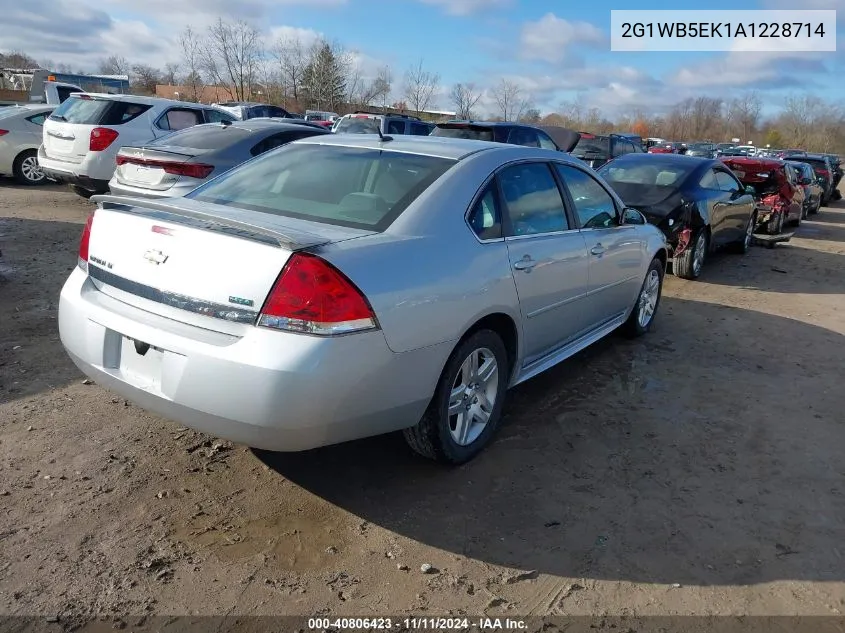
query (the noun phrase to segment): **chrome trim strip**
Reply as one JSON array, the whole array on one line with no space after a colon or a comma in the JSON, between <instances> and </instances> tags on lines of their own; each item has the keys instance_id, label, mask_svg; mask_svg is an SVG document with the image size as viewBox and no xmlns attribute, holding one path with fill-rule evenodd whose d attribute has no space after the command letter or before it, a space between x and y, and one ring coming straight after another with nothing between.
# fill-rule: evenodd
<instances>
[{"instance_id":1,"label":"chrome trim strip","mask_svg":"<svg viewBox=\"0 0 845 633\"><path fill-rule=\"evenodd\" d=\"M259 315L257 312L203 300L162 290L123 278L89 262L88 267L88 274L92 279L133 295L158 303L190 312L228 321L254 325Z\"/></svg>"},{"instance_id":2,"label":"chrome trim strip","mask_svg":"<svg viewBox=\"0 0 845 633\"><path fill-rule=\"evenodd\" d=\"M588 295L585 293L556 302L556 303L545 306L527 314L527 318L532 318L562 306L584 298Z\"/></svg>"},{"instance_id":3,"label":"chrome trim strip","mask_svg":"<svg viewBox=\"0 0 845 633\"><path fill-rule=\"evenodd\" d=\"M589 290L586 294L586 296L592 296L601 292L629 282L638 278L635 275L603 286L592 290Z\"/></svg>"}]
</instances>

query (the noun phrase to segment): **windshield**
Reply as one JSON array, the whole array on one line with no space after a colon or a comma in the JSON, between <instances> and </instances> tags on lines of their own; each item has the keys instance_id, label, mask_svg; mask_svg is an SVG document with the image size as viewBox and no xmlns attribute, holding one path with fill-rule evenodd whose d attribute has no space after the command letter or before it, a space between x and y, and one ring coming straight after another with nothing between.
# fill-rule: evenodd
<instances>
[{"instance_id":1,"label":"windshield","mask_svg":"<svg viewBox=\"0 0 845 633\"><path fill-rule=\"evenodd\" d=\"M88 97L71 97L55 109L50 117L51 120L57 120L77 124L102 125L118 125L130 121L148 110L151 106L149 105L110 99L99 99Z\"/></svg>"},{"instance_id":2,"label":"windshield","mask_svg":"<svg viewBox=\"0 0 845 633\"><path fill-rule=\"evenodd\" d=\"M494 141L494 134L492 129L488 127L463 125L458 125L454 126L436 126L430 135L432 136L473 140L490 141Z\"/></svg>"},{"instance_id":3,"label":"windshield","mask_svg":"<svg viewBox=\"0 0 845 633\"><path fill-rule=\"evenodd\" d=\"M582 136L573 150L572 154L580 158L584 158L590 155L608 156L610 152L610 138L602 136L596 136L591 138Z\"/></svg>"},{"instance_id":4,"label":"windshield","mask_svg":"<svg viewBox=\"0 0 845 633\"><path fill-rule=\"evenodd\" d=\"M456 162L450 159L366 148L349 148L330 145L294 144L269 153L229 172L189 193L187 197L208 202L330 224L382 231L424 191Z\"/></svg>"},{"instance_id":5,"label":"windshield","mask_svg":"<svg viewBox=\"0 0 845 633\"><path fill-rule=\"evenodd\" d=\"M339 133L378 134L380 129L380 119L372 117L352 116L342 118L335 131Z\"/></svg>"}]
</instances>

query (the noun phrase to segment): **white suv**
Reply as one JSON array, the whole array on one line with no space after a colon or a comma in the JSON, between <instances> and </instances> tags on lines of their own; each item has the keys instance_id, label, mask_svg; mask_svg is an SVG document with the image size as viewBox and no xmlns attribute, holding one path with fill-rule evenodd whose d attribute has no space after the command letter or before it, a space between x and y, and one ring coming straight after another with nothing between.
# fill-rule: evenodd
<instances>
[{"instance_id":1,"label":"white suv","mask_svg":"<svg viewBox=\"0 0 845 633\"><path fill-rule=\"evenodd\" d=\"M131 95L75 94L54 110L43 126L43 142L38 152L38 164L47 177L70 185L75 192L84 197L108 191L108 184L116 168L115 158L121 146L142 144L175 131L203 123L233 121L233 116L214 107L166 99Z\"/></svg>"}]
</instances>

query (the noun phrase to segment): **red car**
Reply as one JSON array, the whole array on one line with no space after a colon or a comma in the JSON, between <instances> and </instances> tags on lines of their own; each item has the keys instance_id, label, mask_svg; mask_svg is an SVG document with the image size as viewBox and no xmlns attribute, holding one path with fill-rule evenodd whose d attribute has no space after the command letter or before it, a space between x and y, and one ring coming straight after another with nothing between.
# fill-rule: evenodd
<instances>
[{"instance_id":1,"label":"red car","mask_svg":"<svg viewBox=\"0 0 845 633\"><path fill-rule=\"evenodd\" d=\"M746 157L724 157L720 159L729 167L737 178L745 185L753 187L758 210L758 227L769 235L777 235L783 232L783 225L789 222L795 225L800 224L803 213L804 192L792 167L784 161L777 159Z\"/></svg>"}]
</instances>

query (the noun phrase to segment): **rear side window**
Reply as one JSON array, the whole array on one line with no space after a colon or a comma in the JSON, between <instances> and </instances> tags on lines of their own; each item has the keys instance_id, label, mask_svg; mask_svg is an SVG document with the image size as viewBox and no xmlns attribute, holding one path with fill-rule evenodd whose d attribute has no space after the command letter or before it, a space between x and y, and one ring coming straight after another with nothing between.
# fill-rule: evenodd
<instances>
[{"instance_id":1,"label":"rear side window","mask_svg":"<svg viewBox=\"0 0 845 633\"><path fill-rule=\"evenodd\" d=\"M208 202L330 224L382 231L424 191L456 162L450 159L373 149L302 144L288 146L264 155L225 174L191 192L188 197Z\"/></svg>"},{"instance_id":2,"label":"rear side window","mask_svg":"<svg viewBox=\"0 0 845 633\"><path fill-rule=\"evenodd\" d=\"M201 112L202 111L186 108L180 109L172 109L167 111L157 122L157 126L162 129L176 131L195 126L203 122Z\"/></svg>"},{"instance_id":3,"label":"rear side window","mask_svg":"<svg viewBox=\"0 0 845 633\"><path fill-rule=\"evenodd\" d=\"M389 134L396 134L401 135L405 134L405 129L406 121L393 119L388 121L387 132Z\"/></svg>"},{"instance_id":4,"label":"rear side window","mask_svg":"<svg viewBox=\"0 0 845 633\"><path fill-rule=\"evenodd\" d=\"M49 118L53 120L63 121L76 124L99 125L119 125L133 120L150 109L150 105L119 100L74 97L67 100L58 107Z\"/></svg>"},{"instance_id":5,"label":"rear side window","mask_svg":"<svg viewBox=\"0 0 845 633\"><path fill-rule=\"evenodd\" d=\"M539 137L534 129L519 127L514 127L511 132L508 139L508 143L518 145L530 147L540 147Z\"/></svg>"},{"instance_id":6,"label":"rear side window","mask_svg":"<svg viewBox=\"0 0 845 633\"><path fill-rule=\"evenodd\" d=\"M540 146L545 149L558 150L557 146L552 140L552 139L542 132L537 132L539 140Z\"/></svg>"},{"instance_id":7,"label":"rear side window","mask_svg":"<svg viewBox=\"0 0 845 633\"><path fill-rule=\"evenodd\" d=\"M211 123L219 123L225 121L231 122L236 119L233 115L221 111L216 109L205 110L205 116L206 122Z\"/></svg>"},{"instance_id":8,"label":"rear side window","mask_svg":"<svg viewBox=\"0 0 845 633\"><path fill-rule=\"evenodd\" d=\"M470 226L479 239L484 240L497 239L502 237L502 228L501 213L494 185L490 185L482 197L478 199L471 212L468 218Z\"/></svg>"},{"instance_id":9,"label":"rear side window","mask_svg":"<svg viewBox=\"0 0 845 633\"><path fill-rule=\"evenodd\" d=\"M210 124L191 127L157 139L146 144L150 146L174 146L204 150L218 150L233 144L247 137L250 133L242 128Z\"/></svg>"},{"instance_id":10,"label":"rear side window","mask_svg":"<svg viewBox=\"0 0 845 633\"><path fill-rule=\"evenodd\" d=\"M254 156L256 156L296 140L316 135L322 133L316 130L304 130L300 131L287 131L276 134L269 137L256 144L249 152Z\"/></svg>"},{"instance_id":11,"label":"rear side window","mask_svg":"<svg viewBox=\"0 0 845 633\"><path fill-rule=\"evenodd\" d=\"M432 136L488 141L494 141L493 130L489 128L462 126L437 126L431 133Z\"/></svg>"},{"instance_id":12,"label":"rear side window","mask_svg":"<svg viewBox=\"0 0 845 633\"><path fill-rule=\"evenodd\" d=\"M41 113L27 118L27 120L37 125L43 126L44 122L46 119L49 113Z\"/></svg>"},{"instance_id":13,"label":"rear side window","mask_svg":"<svg viewBox=\"0 0 845 633\"><path fill-rule=\"evenodd\" d=\"M513 234L517 236L522 235L539 234L567 230L569 227L560 191L548 165L543 163L529 163L510 166L502 170L498 176L513 230Z\"/></svg>"},{"instance_id":14,"label":"rear side window","mask_svg":"<svg viewBox=\"0 0 845 633\"><path fill-rule=\"evenodd\" d=\"M380 127L380 120L377 118L352 116L350 117L344 117L338 125L336 132L341 133L376 134L378 134Z\"/></svg>"},{"instance_id":15,"label":"rear side window","mask_svg":"<svg viewBox=\"0 0 845 633\"><path fill-rule=\"evenodd\" d=\"M410 134L415 135L426 136L431 134L432 126L428 124L416 122L411 122L410 125L411 127Z\"/></svg>"}]
</instances>

